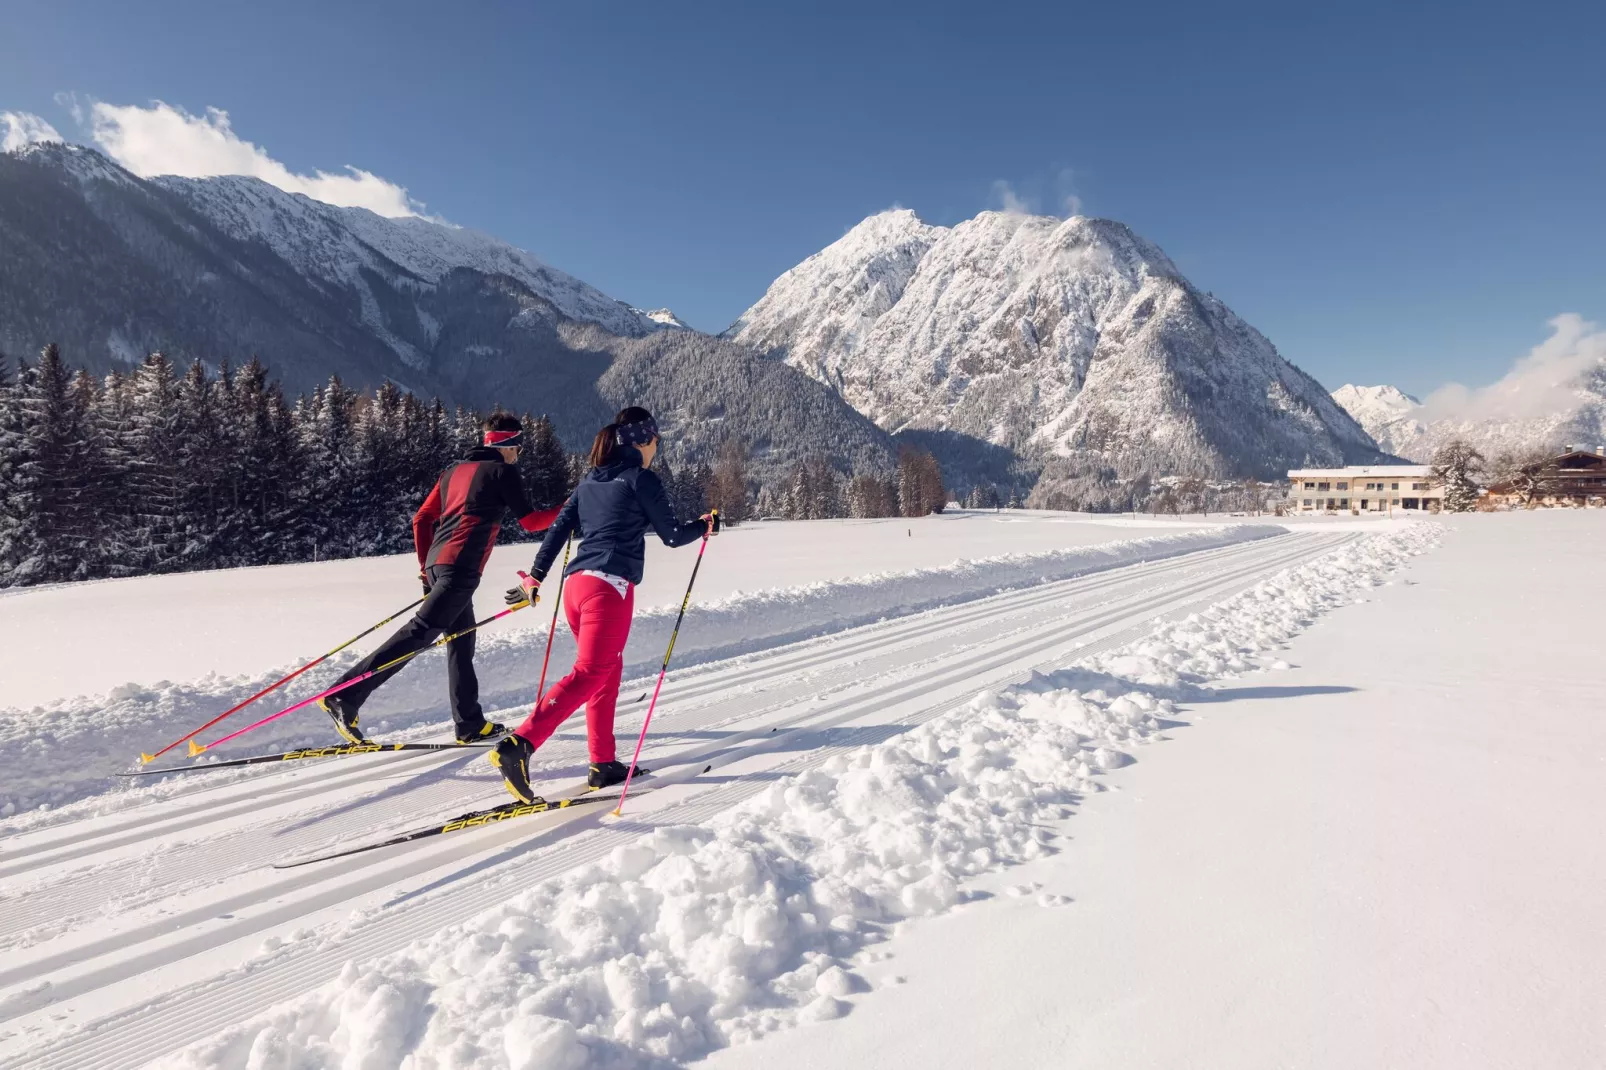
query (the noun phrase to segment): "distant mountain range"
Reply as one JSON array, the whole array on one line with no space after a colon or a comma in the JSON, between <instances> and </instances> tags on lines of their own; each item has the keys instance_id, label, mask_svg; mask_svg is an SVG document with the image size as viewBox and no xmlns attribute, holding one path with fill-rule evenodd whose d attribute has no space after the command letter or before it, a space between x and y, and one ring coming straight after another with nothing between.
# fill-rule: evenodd
<instances>
[{"instance_id":1,"label":"distant mountain range","mask_svg":"<svg viewBox=\"0 0 1606 1070\"><path fill-rule=\"evenodd\" d=\"M293 394L338 376L366 389L387 381L473 407L497 404L549 414L567 445L579 449L615 407L637 401L656 408L677 439L680 460L707 460L727 434L754 444L757 475L766 479L810 453L825 453L841 471L889 470L902 443L931 447L957 490L981 479L1061 492L1060 504L1097 501L1089 488L1167 474L1276 477L1293 465L1372 462L1386 455L1346 410L1218 299L1193 287L1158 248L1115 221L988 212L952 227L930 226L905 209L879 213L785 274L720 338L688 330L669 310L638 310L488 235L421 218L384 218L362 209L330 206L247 177L140 179L88 147L37 143L0 158L0 349L22 357L55 340L69 360L105 373L159 349L178 362L261 359Z\"/></svg>"},{"instance_id":2,"label":"distant mountain range","mask_svg":"<svg viewBox=\"0 0 1606 1070\"><path fill-rule=\"evenodd\" d=\"M1290 466L1372 462L1382 456L1375 443L1317 382L1281 357L1271 343L1214 297L1193 287L1158 248L1116 221L985 212L952 228L928 225L907 209L870 216L830 246L783 274L726 334L827 384L887 431L922 434L956 454L984 455L989 447L1046 467L1059 478L1173 473L1279 478Z\"/></svg>"},{"instance_id":3,"label":"distant mountain range","mask_svg":"<svg viewBox=\"0 0 1606 1070\"><path fill-rule=\"evenodd\" d=\"M1533 382L1505 381L1487 389L1473 401L1422 402L1392 386L1342 386L1331 395L1367 430L1383 449L1418 462L1429 462L1438 448L1455 438L1472 443L1492 462L1504 454L1522 456L1540 452L1557 452L1569 445L1591 448L1606 444L1606 358L1574 370L1566 382L1549 384L1542 400L1533 398Z\"/></svg>"},{"instance_id":4,"label":"distant mountain range","mask_svg":"<svg viewBox=\"0 0 1606 1070\"><path fill-rule=\"evenodd\" d=\"M814 451L828 454L840 467L890 468L895 457L891 438L825 387L732 343L686 330L669 310L637 310L493 237L420 218L384 218L363 209L330 206L247 177L141 179L87 147L38 143L0 158L0 350L30 358L45 342L59 342L66 360L102 372L131 366L156 349L178 362L261 359L292 393L309 390L337 373L348 385L371 388L389 380L416 392L482 408L498 404L550 415L566 445L578 450L623 403L647 403L677 435L673 458L708 461L723 436L734 433L755 445L755 470L762 478Z\"/></svg>"}]
</instances>

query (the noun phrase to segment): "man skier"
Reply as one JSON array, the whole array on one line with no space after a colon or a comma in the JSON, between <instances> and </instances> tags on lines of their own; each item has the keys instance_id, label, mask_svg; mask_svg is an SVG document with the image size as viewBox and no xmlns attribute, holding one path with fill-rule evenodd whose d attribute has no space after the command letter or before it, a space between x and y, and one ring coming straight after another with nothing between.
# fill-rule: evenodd
<instances>
[{"instance_id":1,"label":"man skier","mask_svg":"<svg viewBox=\"0 0 1606 1070\"><path fill-rule=\"evenodd\" d=\"M377 649L353 667L340 679L351 680L380 665L427 647L444 633L466 632L475 622L472 600L506 512L510 510L524 530L533 533L549 528L561 509L533 510L515 462L522 444L522 428L518 418L499 411L485 420L483 444L443 472L412 521L425 599L414 617ZM475 632L468 631L447 644L450 702L459 744L491 740L507 732L503 725L485 721L478 697L478 682L474 667ZM399 665L319 701L343 737L354 744L366 741L357 725L360 708L372 692L403 667Z\"/></svg>"}]
</instances>

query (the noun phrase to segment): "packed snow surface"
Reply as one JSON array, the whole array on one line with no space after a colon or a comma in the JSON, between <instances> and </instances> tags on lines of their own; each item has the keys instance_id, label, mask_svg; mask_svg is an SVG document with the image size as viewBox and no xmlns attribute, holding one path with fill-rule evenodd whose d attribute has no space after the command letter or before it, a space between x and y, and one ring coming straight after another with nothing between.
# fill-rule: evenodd
<instances>
[{"instance_id":1,"label":"packed snow surface","mask_svg":"<svg viewBox=\"0 0 1606 1070\"><path fill-rule=\"evenodd\" d=\"M675 651L678 666L729 657L874 621L1089 572L1277 535L1283 529L1256 525L1214 526L1108 541L1115 528L1089 524L1079 537L1105 539L1093 545L1013 553L747 592L719 586L719 562L749 560L744 576L756 580L765 573L753 567L786 544L757 525L722 534L707 554L698 581L707 584L689 611ZM0 708L0 768L9 772L0 788L0 816L66 803L103 791L108 776L267 686L297 666L290 664L238 677L210 674L178 683L164 679L119 685L103 695L71 697L37 706ZM482 701L490 708L534 700L551 613L544 607L507 618L525 623L480 638L476 658ZM385 733L444 724L441 653L431 652L379 690L364 708L364 724ZM170 641L146 614L139 587L184 592L179 617L197 614L197 592L244 577L248 582L308 566L154 578L134 587L123 625L147 628L158 649ZM96 590L117 591L120 580L0 598L0 611L11 609L17 658L49 655L24 634L44 635L30 601L96 606ZM325 715L309 706L213 753L217 758L328 743ZM627 678L655 670L679 609L682 587L668 600L638 611L624 655ZM318 594L320 600L351 598L351 578L384 569L407 577L385 588L415 598L415 559L312 565L310 575L338 584ZM349 650L314 668L251 710L252 720L330 687L360 656ZM657 584L681 586L692 562L690 553L653 560ZM241 604L218 598L220 617L211 627L246 631ZM916 542L909 521L875 525L898 547ZM572 660L574 645L566 626L558 628L553 650L559 667ZM850 525L800 525L825 547ZM1017 526L980 514L972 518L1008 541ZM501 610L500 588L488 583L478 612ZM1078 542L1077 525L1060 524L1061 541ZM526 560L534 548L520 545L497 551ZM195 625L173 620L177 643ZM92 612L111 614L114 599L109 595ZM141 649L132 639L107 637L106 642ZM309 616L301 609L293 619L304 629ZM70 660L82 648L71 647L57 653ZM248 723L244 713L228 724L236 728ZM922 526L922 534L942 527L942 521ZM956 530L963 520L955 516L946 523Z\"/></svg>"},{"instance_id":2,"label":"packed snow surface","mask_svg":"<svg viewBox=\"0 0 1606 1070\"><path fill-rule=\"evenodd\" d=\"M190 681L208 674L256 676L266 665L290 668L325 651L417 597L417 558L407 555L134 578L42 587L0 589L0 707L27 707L124 688L154 688L161 681ZM1195 531L1211 525L1197 518L1122 519L1015 509L1000 513L954 512L912 520L852 520L746 524L724 530L699 570L694 605L760 592L853 580L861 584L911 570L948 566L979 557L1054 552L1112 541ZM650 538L644 583L636 590L638 611L678 608L690 568L690 550L671 550ZM476 602L482 617L501 608L501 591L514 583L516 570L529 568L537 546L521 542L496 547ZM540 631L518 615L490 627L487 635ZM352 648L363 653L377 646L382 632ZM51 638L71 635L72 644Z\"/></svg>"},{"instance_id":3,"label":"packed snow surface","mask_svg":"<svg viewBox=\"0 0 1606 1070\"><path fill-rule=\"evenodd\" d=\"M802 1024L839 1018L867 985L865 968L902 923L947 912L968 900L967 883L996 871L1040 859L1054 850L1055 826L1135 749L1159 739L1175 703L1209 680L1251 671L1320 615L1353 602L1438 540L1438 528L1420 524L1368 536L1132 643L1000 691L984 691L959 708L876 745L860 747L767 786L748 802L701 825L663 825L598 860L375 962L350 962L336 981L162 1062L173 1067L482 1067L561 1068L645 1066L686 1059ZM1042 905L1062 905L1065 897L1046 892Z\"/></svg>"},{"instance_id":4,"label":"packed snow surface","mask_svg":"<svg viewBox=\"0 0 1606 1070\"><path fill-rule=\"evenodd\" d=\"M1574 551L1606 537L1606 515L1560 511L1447 518L1441 546L1377 586L1348 591L1355 601L1273 655L1294 667L1215 683L1176 702L1163 746L1135 751L1142 760L1105 780L1120 789L1084 800L1064 851L966 885L988 898L904 930L859 972L872 990L845 1019L714 1054L708 1070L803 1070L823 1066L917 1066L945 1070L993 1066L1351 1070L1362 1067L1513 1070L1606 1067L1606 927L1599 923L1606 862L1594 816L1606 811L1606 740L1597 663L1554 657L1557 643L1598 632L1606 589L1606 560Z\"/></svg>"}]
</instances>

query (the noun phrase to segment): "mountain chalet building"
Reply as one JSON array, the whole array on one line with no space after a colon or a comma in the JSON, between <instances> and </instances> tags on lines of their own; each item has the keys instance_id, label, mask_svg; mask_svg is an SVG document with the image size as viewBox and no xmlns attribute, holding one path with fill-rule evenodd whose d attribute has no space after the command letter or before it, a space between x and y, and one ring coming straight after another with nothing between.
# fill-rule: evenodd
<instances>
[{"instance_id":1,"label":"mountain chalet building","mask_svg":"<svg viewBox=\"0 0 1606 1070\"><path fill-rule=\"evenodd\" d=\"M1411 512L1438 512L1442 507L1444 490L1433 483L1430 465L1380 465L1321 469L1290 470L1287 512L1299 514L1331 512L1384 513L1400 510Z\"/></svg>"},{"instance_id":2,"label":"mountain chalet building","mask_svg":"<svg viewBox=\"0 0 1606 1070\"><path fill-rule=\"evenodd\" d=\"M1492 503L1508 507L1606 507L1606 446L1597 447L1593 452L1568 446L1559 456L1521 466L1518 476L1490 485L1487 494Z\"/></svg>"}]
</instances>

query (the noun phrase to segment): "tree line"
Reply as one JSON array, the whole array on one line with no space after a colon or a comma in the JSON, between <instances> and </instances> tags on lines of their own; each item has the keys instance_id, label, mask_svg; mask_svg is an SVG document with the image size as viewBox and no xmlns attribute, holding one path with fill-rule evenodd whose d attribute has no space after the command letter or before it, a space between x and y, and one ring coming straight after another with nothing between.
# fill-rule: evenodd
<instances>
[{"instance_id":1,"label":"tree line","mask_svg":"<svg viewBox=\"0 0 1606 1070\"><path fill-rule=\"evenodd\" d=\"M181 371L160 353L102 379L70 367L53 344L33 364L0 360L0 586L401 553L412 549L411 516L445 467L479 443L482 414L411 394L389 382L370 394L350 389L337 378L291 401L258 361L212 370L199 361ZM656 467L678 515L689 518L716 506L731 523L759 515L793 518L912 515L942 510L947 495L932 455L906 450L896 474L841 476L823 457L809 457L785 478L754 487L744 443L727 438L709 463L671 464L673 445ZM584 454L567 452L546 416L523 415L526 444L518 463L533 504L539 507L561 503L585 472ZM504 538L527 538L510 517Z\"/></svg>"}]
</instances>

